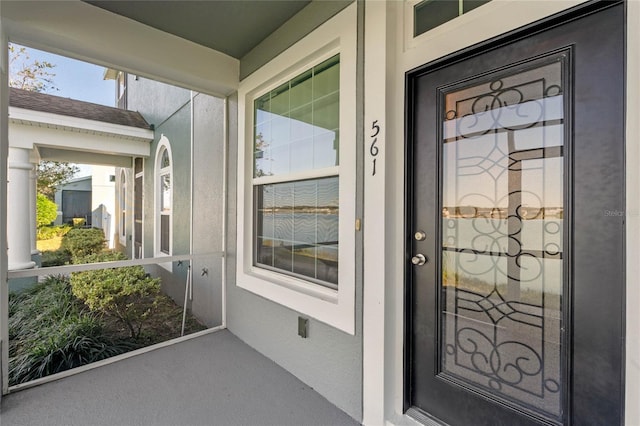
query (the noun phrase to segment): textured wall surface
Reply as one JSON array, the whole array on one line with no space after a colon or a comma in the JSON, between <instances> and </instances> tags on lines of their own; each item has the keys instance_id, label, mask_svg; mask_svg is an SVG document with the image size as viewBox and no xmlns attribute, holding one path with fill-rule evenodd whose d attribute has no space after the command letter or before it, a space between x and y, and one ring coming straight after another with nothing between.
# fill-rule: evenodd
<instances>
[{"instance_id":1,"label":"textured wall surface","mask_svg":"<svg viewBox=\"0 0 640 426\"><path fill-rule=\"evenodd\" d=\"M201 94L194 94L192 105L191 91L142 78L136 79L130 75L128 82L128 108L139 111L149 122L155 124L155 138L151 146L151 157L145 160L144 185L144 215L143 219L145 258L154 256L154 235L155 231L154 216L156 184L155 167L155 154L161 136L168 138L171 148L173 169L172 180L173 189L172 212L172 255L190 254L191 249L190 230L193 216L193 249L195 254L212 254L206 258L193 261L193 301L189 306L195 316L208 326L219 326L222 321L222 299L221 295L222 265L221 254L222 248L223 204L224 100ZM184 302L184 293L188 267L188 262L174 263L169 271L163 267L148 266L149 272L162 278L163 290L181 306ZM194 182L194 192L192 201L191 186L192 171ZM202 269L207 269L208 274L202 275ZM192 159L192 137L194 154Z\"/></svg>"},{"instance_id":2,"label":"textured wall surface","mask_svg":"<svg viewBox=\"0 0 640 426\"><path fill-rule=\"evenodd\" d=\"M193 264L193 311L209 326L216 326L222 324L222 268L223 264L222 251L222 238L224 211L224 172L225 136L224 132L225 108L225 100L202 94L196 94L193 99L194 125L194 148L193 169L194 173L193 208L193 253L197 255L207 255L204 259L196 258ZM203 267L209 272L202 276Z\"/></svg>"}]
</instances>

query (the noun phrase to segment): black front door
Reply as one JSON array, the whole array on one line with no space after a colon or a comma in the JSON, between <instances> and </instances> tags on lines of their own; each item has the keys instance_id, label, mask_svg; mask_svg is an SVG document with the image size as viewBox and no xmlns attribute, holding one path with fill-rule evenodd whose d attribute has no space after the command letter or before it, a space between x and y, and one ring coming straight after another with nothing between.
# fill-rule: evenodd
<instances>
[{"instance_id":1,"label":"black front door","mask_svg":"<svg viewBox=\"0 0 640 426\"><path fill-rule=\"evenodd\" d=\"M432 416L451 425L537 425L541 424L618 425L623 422L624 238L624 5L592 3L538 25L410 72L407 79L408 108L407 305L406 408L419 415Z\"/></svg>"}]
</instances>

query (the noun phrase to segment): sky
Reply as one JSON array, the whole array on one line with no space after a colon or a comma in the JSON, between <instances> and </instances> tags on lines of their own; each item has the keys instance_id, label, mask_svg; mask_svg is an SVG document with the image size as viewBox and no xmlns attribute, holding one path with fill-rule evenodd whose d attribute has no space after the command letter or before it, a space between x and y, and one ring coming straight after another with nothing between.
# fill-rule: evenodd
<instances>
[{"instance_id":1,"label":"sky","mask_svg":"<svg viewBox=\"0 0 640 426\"><path fill-rule=\"evenodd\" d=\"M112 80L103 80L104 67L27 47L27 51L30 57L28 64L35 60L50 62L56 66L49 71L55 75L52 79L56 90L47 90L43 93L114 107L115 105L115 94L116 82ZM75 177L88 176L91 172L91 166L79 165L82 171ZM16 48L22 47L15 44Z\"/></svg>"},{"instance_id":2,"label":"sky","mask_svg":"<svg viewBox=\"0 0 640 426\"><path fill-rule=\"evenodd\" d=\"M27 50L30 57L30 62L34 60L47 61L56 66L49 71L54 74L53 83L58 90L48 90L43 93L90 102L108 106L115 106L115 80L103 80L105 68L103 67L27 47Z\"/></svg>"}]
</instances>

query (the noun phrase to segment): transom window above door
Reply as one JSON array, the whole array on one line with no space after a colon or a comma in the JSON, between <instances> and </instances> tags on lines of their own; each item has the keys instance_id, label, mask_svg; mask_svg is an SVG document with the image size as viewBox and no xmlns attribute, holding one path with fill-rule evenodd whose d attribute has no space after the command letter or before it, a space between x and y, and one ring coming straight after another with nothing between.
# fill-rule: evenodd
<instances>
[{"instance_id":1,"label":"transom window above door","mask_svg":"<svg viewBox=\"0 0 640 426\"><path fill-rule=\"evenodd\" d=\"M416 37L428 31L491 1L492 0L423 0L413 6L414 23L413 36Z\"/></svg>"}]
</instances>

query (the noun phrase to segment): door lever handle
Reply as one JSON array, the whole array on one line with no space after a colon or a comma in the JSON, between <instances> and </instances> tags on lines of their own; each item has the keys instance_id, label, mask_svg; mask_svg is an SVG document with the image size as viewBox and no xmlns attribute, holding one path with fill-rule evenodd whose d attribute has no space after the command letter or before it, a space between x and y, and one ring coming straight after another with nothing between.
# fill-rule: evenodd
<instances>
[{"instance_id":1,"label":"door lever handle","mask_svg":"<svg viewBox=\"0 0 640 426\"><path fill-rule=\"evenodd\" d=\"M416 255L412 257L411 261L413 265L420 266L424 265L427 261L426 257L422 254L416 254Z\"/></svg>"}]
</instances>

